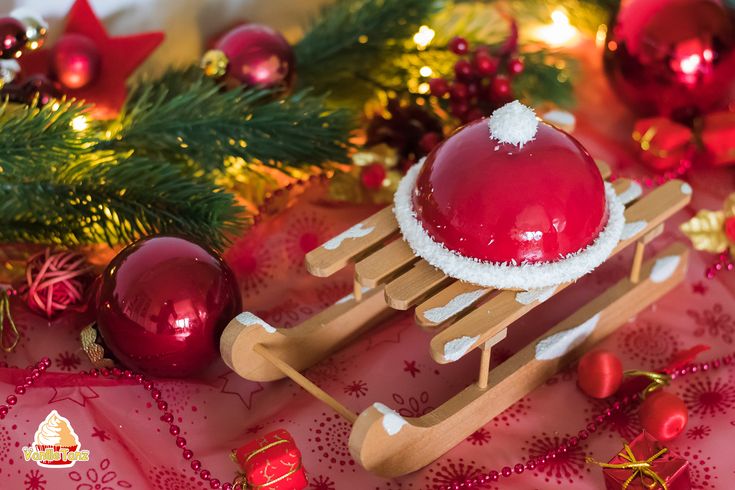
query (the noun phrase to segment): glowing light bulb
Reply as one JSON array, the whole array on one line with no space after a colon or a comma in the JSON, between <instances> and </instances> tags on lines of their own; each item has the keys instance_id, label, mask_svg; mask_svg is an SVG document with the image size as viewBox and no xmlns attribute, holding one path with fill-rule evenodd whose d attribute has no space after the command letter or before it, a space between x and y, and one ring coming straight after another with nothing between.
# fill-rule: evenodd
<instances>
[{"instance_id":1,"label":"glowing light bulb","mask_svg":"<svg viewBox=\"0 0 735 490\"><path fill-rule=\"evenodd\" d=\"M80 132L86 130L88 127L88 121L85 115L79 115L72 119L71 124L72 128L76 131Z\"/></svg>"},{"instance_id":2,"label":"glowing light bulb","mask_svg":"<svg viewBox=\"0 0 735 490\"><path fill-rule=\"evenodd\" d=\"M424 77L428 77L432 75L433 71L431 67L427 66L422 66L419 71L420 75Z\"/></svg>"},{"instance_id":3,"label":"glowing light bulb","mask_svg":"<svg viewBox=\"0 0 735 490\"><path fill-rule=\"evenodd\" d=\"M413 40L416 44L419 50L425 49L431 42L435 36L435 31L427 26L425 25L421 25L417 33L413 36Z\"/></svg>"},{"instance_id":4,"label":"glowing light bulb","mask_svg":"<svg viewBox=\"0 0 735 490\"><path fill-rule=\"evenodd\" d=\"M542 41L552 47L559 47L573 44L577 39L579 35L579 31L573 26L572 26L568 17L564 11L560 9L555 9L551 14L551 24L538 27L535 31L535 36Z\"/></svg>"}]
</instances>

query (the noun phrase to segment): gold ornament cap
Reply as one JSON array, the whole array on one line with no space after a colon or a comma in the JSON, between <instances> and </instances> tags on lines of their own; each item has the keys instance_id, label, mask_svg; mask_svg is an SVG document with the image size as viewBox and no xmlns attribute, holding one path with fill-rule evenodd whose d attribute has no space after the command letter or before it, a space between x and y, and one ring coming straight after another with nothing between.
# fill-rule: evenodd
<instances>
[{"instance_id":1,"label":"gold ornament cap","mask_svg":"<svg viewBox=\"0 0 735 490\"><path fill-rule=\"evenodd\" d=\"M35 50L43 46L48 32L48 24L41 16L31 10L24 8L19 8L14 10L10 13L10 17L13 17L24 25L27 40L26 47L30 50Z\"/></svg>"},{"instance_id":2,"label":"gold ornament cap","mask_svg":"<svg viewBox=\"0 0 735 490\"><path fill-rule=\"evenodd\" d=\"M225 75L229 62L224 52L220 50L214 49L206 52L203 56L200 65L205 75L209 77L218 79Z\"/></svg>"}]
</instances>

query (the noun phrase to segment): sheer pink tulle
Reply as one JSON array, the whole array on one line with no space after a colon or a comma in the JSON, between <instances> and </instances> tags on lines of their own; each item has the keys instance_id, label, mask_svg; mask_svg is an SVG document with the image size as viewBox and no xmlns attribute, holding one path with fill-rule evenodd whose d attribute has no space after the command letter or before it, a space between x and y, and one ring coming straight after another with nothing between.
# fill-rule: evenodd
<instances>
[{"instance_id":1,"label":"sheer pink tulle","mask_svg":"<svg viewBox=\"0 0 735 490\"><path fill-rule=\"evenodd\" d=\"M25 282L20 290L29 308L44 315L49 319L82 301L89 282L91 268L83 255L70 252L53 252L50 248L31 257L27 262Z\"/></svg>"}]
</instances>

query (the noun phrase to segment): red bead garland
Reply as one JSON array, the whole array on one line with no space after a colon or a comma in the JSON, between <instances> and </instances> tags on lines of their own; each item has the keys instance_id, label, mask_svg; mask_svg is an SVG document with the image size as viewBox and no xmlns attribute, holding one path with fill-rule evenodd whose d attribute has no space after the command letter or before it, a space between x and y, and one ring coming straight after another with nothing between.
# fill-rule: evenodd
<instances>
[{"instance_id":1,"label":"red bead garland","mask_svg":"<svg viewBox=\"0 0 735 490\"><path fill-rule=\"evenodd\" d=\"M508 478L542 466L567 452L569 448L577 446L581 440L585 440L600 427L604 425L613 415L629 405L640 401L641 396L637 393L631 396L625 395L615 400L574 436L565 439L556 447L540 457L532 458L524 463L517 463L512 466L504 466L500 471L493 470L466 480L441 487L440 490L454 490L475 488L491 482L498 482L501 477ZM94 378L103 377L126 379L143 387L157 403L157 408L164 413L159 419L169 425L169 432L173 438L176 446L182 450L182 458L186 461L191 461L190 466L202 481L209 482L210 489L237 490L233 483L213 478L211 472L202 466L201 461L194 459L194 452L188 448L186 439L179 435L182 429L174 423L174 415L167 411L168 404L163 400L161 391L155 387L154 382L141 375L128 370L122 370L118 368L109 369L103 368L80 372L79 374ZM733 364L735 360L735 352L710 361L688 365L669 374L672 381L687 375L716 369ZM17 395L23 395L47 370L51 365L51 359L44 357L34 365L29 366L30 375L14 388ZM16 395L11 394L6 397L6 404L0 405L0 420L4 419L16 405L18 400Z\"/></svg>"}]
</instances>

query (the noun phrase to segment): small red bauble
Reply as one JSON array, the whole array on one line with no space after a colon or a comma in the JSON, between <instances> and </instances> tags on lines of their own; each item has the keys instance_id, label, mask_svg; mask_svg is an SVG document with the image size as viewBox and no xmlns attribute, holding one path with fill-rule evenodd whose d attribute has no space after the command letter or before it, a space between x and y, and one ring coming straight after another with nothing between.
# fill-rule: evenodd
<instances>
[{"instance_id":1,"label":"small red bauble","mask_svg":"<svg viewBox=\"0 0 735 490\"><path fill-rule=\"evenodd\" d=\"M445 140L429 154L418 177L413 198L413 208L425 231L437 242L463 256L490 262L550 262L583 249L595 240L607 222L606 198L603 180L591 156L573 137L545 123L539 123L535 138L521 148L491 139L487 119L481 119L467 125Z\"/></svg>"},{"instance_id":2,"label":"small red bauble","mask_svg":"<svg viewBox=\"0 0 735 490\"><path fill-rule=\"evenodd\" d=\"M516 58L512 59L508 62L508 69L509 73L513 75L517 75L523 72L524 68L524 62L520 59Z\"/></svg>"},{"instance_id":3,"label":"small red bauble","mask_svg":"<svg viewBox=\"0 0 735 490\"><path fill-rule=\"evenodd\" d=\"M432 96L438 97L442 97L449 92L449 86L446 80L442 78L434 78L429 81L430 92Z\"/></svg>"},{"instance_id":4,"label":"small red bauble","mask_svg":"<svg viewBox=\"0 0 735 490\"><path fill-rule=\"evenodd\" d=\"M731 216L726 218L724 226L726 236L730 241L735 244L735 216Z\"/></svg>"},{"instance_id":5,"label":"small red bauble","mask_svg":"<svg viewBox=\"0 0 735 490\"><path fill-rule=\"evenodd\" d=\"M688 420L688 411L684 402L677 396L671 393L664 391L657 391L647 397L643 402L640 408L640 419L643 429L660 441L665 442L673 439L679 435L684 429Z\"/></svg>"},{"instance_id":6,"label":"small red bauble","mask_svg":"<svg viewBox=\"0 0 735 490\"><path fill-rule=\"evenodd\" d=\"M642 116L660 115L684 118L714 109L725 102L735 79L735 17L720 0L630 0L622 3L615 20L608 30L604 63L608 78L614 90L632 109Z\"/></svg>"},{"instance_id":7,"label":"small red bauble","mask_svg":"<svg viewBox=\"0 0 735 490\"><path fill-rule=\"evenodd\" d=\"M361 172L360 177L362 184L366 189L373 190L380 189L387 174L385 167L379 163L373 163L364 167Z\"/></svg>"},{"instance_id":8,"label":"small red bauble","mask_svg":"<svg viewBox=\"0 0 735 490\"><path fill-rule=\"evenodd\" d=\"M248 86L256 86L268 88L283 86L289 88L293 80L295 60L292 48L284 37L276 31L266 26L255 24L247 24L234 29L220 39L215 47L224 53L228 61L226 73L228 77Z\"/></svg>"},{"instance_id":9,"label":"small red bauble","mask_svg":"<svg viewBox=\"0 0 735 490\"><path fill-rule=\"evenodd\" d=\"M455 54L460 55L466 54L469 50L469 44L467 40L461 37L457 36L450 40L448 46L449 50Z\"/></svg>"},{"instance_id":10,"label":"small red bauble","mask_svg":"<svg viewBox=\"0 0 735 490\"><path fill-rule=\"evenodd\" d=\"M70 33L62 36L53 47L51 55L51 66L56 79L65 87L69 89L80 89L92 83L99 73L100 65L100 55L98 47L89 37L78 34Z\"/></svg>"},{"instance_id":11,"label":"small red bauble","mask_svg":"<svg viewBox=\"0 0 735 490\"><path fill-rule=\"evenodd\" d=\"M26 34L26 27L18 20L12 17L4 17L0 19L0 58L5 59L20 58L21 52L25 45L27 39Z\"/></svg>"},{"instance_id":12,"label":"small red bauble","mask_svg":"<svg viewBox=\"0 0 735 490\"><path fill-rule=\"evenodd\" d=\"M459 79L465 80L469 80L473 77L474 71L472 64L468 60L460 59L455 63L454 68L455 76Z\"/></svg>"},{"instance_id":13,"label":"small red bauble","mask_svg":"<svg viewBox=\"0 0 735 490\"><path fill-rule=\"evenodd\" d=\"M511 98L511 87L510 80L506 76L502 75L497 75L493 80L490 86L490 94L492 99L496 101L502 102L507 100Z\"/></svg>"},{"instance_id":14,"label":"small red bauble","mask_svg":"<svg viewBox=\"0 0 735 490\"><path fill-rule=\"evenodd\" d=\"M623 372L622 363L616 355L608 351L600 350L587 353L580 359L577 370L578 376L578 384L581 390L586 394L591 397L600 399L609 397L617 391L621 384L623 379Z\"/></svg>"},{"instance_id":15,"label":"small red bauble","mask_svg":"<svg viewBox=\"0 0 735 490\"><path fill-rule=\"evenodd\" d=\"M121 251L111 262L103 274L98 295L98 325L105 344L125 366L151 375L170 377L187 377L203 370L219 355L219 336L226 325L240 310L240 294L232 271L215 253L203 246L183 238L167 236L156 236L140 240Z\"/></svg>"},{"instance_id":16,"label":"small red bauble","mask_svg":"<svg viewBox=\"0 0 735 490\"><path fill-rule=\"evenodd\" d=\"M487 76L496 73L498 66L498 61L486 52L484 51L478 51L475 55L474 62L477 73L482 76Z\"/></svg>"}]
</instances>

